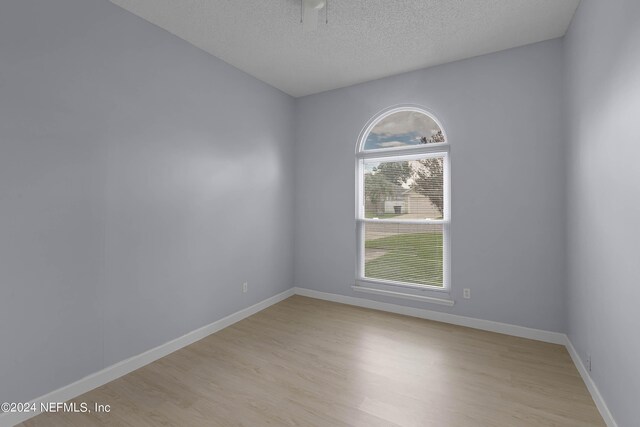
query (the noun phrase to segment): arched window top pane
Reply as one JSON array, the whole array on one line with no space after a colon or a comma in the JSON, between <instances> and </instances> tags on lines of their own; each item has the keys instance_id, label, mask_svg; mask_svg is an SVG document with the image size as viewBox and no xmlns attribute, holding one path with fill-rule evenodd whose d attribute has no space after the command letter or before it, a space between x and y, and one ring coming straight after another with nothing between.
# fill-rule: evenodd
<instances>
[{"instance_id":1,"label":"arched window top pane","mask_svg":"<svg viewBox=\"0 0 640 427\"><path fill-rule=\"evenodd\" d=\"M361 150L371 150L404 148L426 144L446 142L443 130L433 118L424 112L420 111L407 109L407 110L396 111L384 116L376 122L375 121L365 140Z\"/></svg>"}]
</instances>

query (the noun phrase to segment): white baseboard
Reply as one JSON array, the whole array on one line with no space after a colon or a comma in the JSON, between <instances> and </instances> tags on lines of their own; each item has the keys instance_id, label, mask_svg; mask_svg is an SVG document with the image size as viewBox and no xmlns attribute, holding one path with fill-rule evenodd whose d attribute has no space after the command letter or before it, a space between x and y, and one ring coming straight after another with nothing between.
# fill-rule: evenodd
<instances>
[{"instance_id":1,"label":"white baseboard","mask_svg":"<svg viewBox=\"0 0 640 427\"><path fill-rule=\"evenodd\" d=\"M295 293L299 295L341 303L356 306L374 309L457 325L531 339L556 344L564 345L567 337L562 333L536 329L497 322L468 317L424 309L408 307L395 304L380 302L362 298L322 292L305 288L295 287Z\"/></svg>"},{"instance_id":2,"label":"white baseboard","mask_svg":"<svg viewBox=\"0 0 640 427\"><path fill-rule=\"evenodd\" d=\"M208 336L273 305L295 294L293 288L281 293L266 299L254 305L236 312L219 320L195 330L166 343L142 353L117 363L68 385L53 391L30 402L35 404L39 411L26 413L0 413L0 426L13 426L39 414L40 402L65 402L98 387L114 380Z\"/></svg>"},{"instance_id":3,"label":"white baseboard","mask_svg":"<svg viewBox=\"0 0 640 427\"><path fill-rule=\"evenodd\" d=\"M608 427L617 427L617 424L614 419L612 414L585 366L569 338L567 335L565 345L573 361L589 391L600 413Z\"/></svg>"}]
</instances>

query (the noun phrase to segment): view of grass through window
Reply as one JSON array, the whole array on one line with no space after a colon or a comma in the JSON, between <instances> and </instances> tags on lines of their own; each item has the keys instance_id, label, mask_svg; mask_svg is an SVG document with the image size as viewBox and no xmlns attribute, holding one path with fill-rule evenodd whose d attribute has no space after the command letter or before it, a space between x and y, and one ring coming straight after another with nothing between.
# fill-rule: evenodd
<instances>
[{"instance_id":1,"label":"view of grass through window","mask_svg":"<svg viewBox=\"0 0 640 427\"><path fill-rule=\"evenodd\" d=\"M441 287L443 286L443 240L442 225L365 224L365 277L375 279Z\"/></svg>"}]
</instances>

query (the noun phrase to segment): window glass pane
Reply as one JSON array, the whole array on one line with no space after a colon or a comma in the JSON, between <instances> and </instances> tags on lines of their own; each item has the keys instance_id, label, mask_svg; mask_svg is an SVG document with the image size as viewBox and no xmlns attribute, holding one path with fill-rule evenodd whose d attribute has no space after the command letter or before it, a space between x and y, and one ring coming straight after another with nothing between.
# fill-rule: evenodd
<instances>
[{"instance_id":1,"label":"window glass pane","mask_svg":"<svg viewBox=\"0 0 640 427\"><path fill-rule=\"evenodd\" d=\"M365 218L372 218L402 220L431 219L442 219L444 212L444 194L443 189L444 157L425 157L418 160L394 161L365 160L363 169L364 197L364 204Z\"/></svg>"},{"instance_id":2,"label":"window glass pane","mask_svg":"<svg viewBox=\"0 0 640 427\"><path fill-rule=\"evenodd\" d=\"M365 267L364 276L368 278L442 287L443 283L443 224L426 224L422 225L387 223L364 223L365 251Z\"/></svg>"},{"instance_id":3,"label":"window glass pane","mask_svg":"<svg viewBox=\"0 0 640 427\"><path fill-rule=\"evenodd\" d=\"M430 143L445 142L445 138L441 129L432 118L422 113L414 111L401 111L389 115L376 124L367 136L363 149L365 150L380 149L391 149L401 147L413 146Z\"/></svg>"}]
</instances>

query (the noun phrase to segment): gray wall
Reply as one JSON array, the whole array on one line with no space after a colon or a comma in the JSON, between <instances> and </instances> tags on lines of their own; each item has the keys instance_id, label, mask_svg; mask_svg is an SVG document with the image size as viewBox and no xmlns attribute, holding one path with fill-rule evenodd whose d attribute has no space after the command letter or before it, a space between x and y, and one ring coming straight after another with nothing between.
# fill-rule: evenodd
<instances>
[{"instance_id":1,"label":"gray wall","mask_svg":"<svg viewBox=\"0 0 640 427\"><path fill-rule=\"evenodd\" d=\"M568 246L569 280L567 304L568 312L568 335L582 358L590 354L592 359L592 377L620 426L637 426L640 418L640 370L637 365L640 358L640 311L637 306L640 295L640 27L640 3L636 0L620 0L610 1L582 0L565 40L566 61L567 135L569 141L568 196Z\"/></svg>"},{"instance_id":2,"label":"gray wall","mask_svg":"<svg viewBox=\"0 0 640 427\"><path fill-rule=\"evenodd\" d=\"M68 384L102 368L163 343L291 287L292 282L293 138L293 99L104 0L18 0L0 2L0 324L0 401L25 401ZM249 281L249 292L243 296L240 284Z\"/></svg>"},{"instance_id":3,"label":"gray wall","mask_svg":"<svg viewBox=\"0 0 640 427\"><path fill-rule=\"evenodd\" d=\"M564 150L562 126L562 41L554 40L297 99L296 168L296 210L294 279L297 286L346 295L354 295L350 287L354 282L355 258L354 187L354 154L358 135L365 123L381 109L400 103L420 104L432 110L444 123L451 145L452 179L452 293L457 302L452 309L394 299L385 299L390 302L553 331L564 331L563 302L564 298L565 258ZM462 288L472 289L472 300L462 300Z\"/></svg>"}]
</instances>

